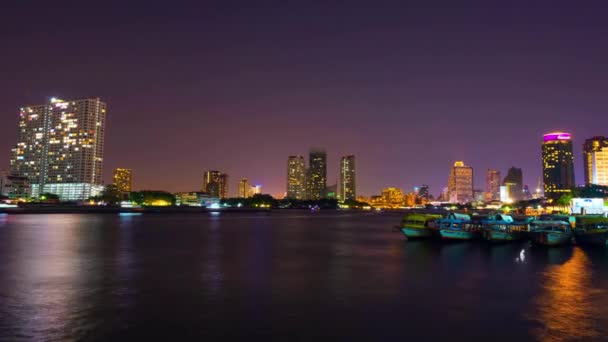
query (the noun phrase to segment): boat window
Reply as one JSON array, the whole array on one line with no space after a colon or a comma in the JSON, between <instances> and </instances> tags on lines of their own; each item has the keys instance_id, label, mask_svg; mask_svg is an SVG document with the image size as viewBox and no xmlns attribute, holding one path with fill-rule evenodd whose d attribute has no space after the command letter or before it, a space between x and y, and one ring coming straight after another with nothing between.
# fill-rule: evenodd
<instances>
[{"instance_id":1,"label":"boat window","mask_svg":"<svg viewBox=\"0 0 608 342\"><path fill-rule=\"evenodd\" d=\"M454 228L458 228L459 226L459 224L455 223L451 226Z\"/></svg>"}]
</instances>

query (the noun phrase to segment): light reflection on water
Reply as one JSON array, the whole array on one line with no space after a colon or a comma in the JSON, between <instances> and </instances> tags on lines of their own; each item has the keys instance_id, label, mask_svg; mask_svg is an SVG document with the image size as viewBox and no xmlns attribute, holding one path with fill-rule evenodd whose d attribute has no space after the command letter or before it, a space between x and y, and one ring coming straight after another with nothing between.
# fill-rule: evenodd
<instances>
[{"instance_id":1,"label":"light reflection on water","mask_svg":"<svg viewBox=\"0 0 608 342\"><path fill-rule=\"evenodd\" d=\"M607 331L601 331L597 321L598 317L606 317L606 310L597 305L595 300L605 294L605 290L593 287L591 262L586 253L579 248L574 248L572 257L562 265L551 265L543 272L540 280L541 284L541 294L535 301L534 319L541 325L534 333L540 341L563 341L579 339L597 339L604 336ZM557 248L547 251L554 256L559 253L561 249Z\"/></svg>"},{"instance_id":2,"label":"light reflection on water","mask_svg":"<svg viewBox=\"0 0 608 342\"><path fill-rule=\"evenodd\" d=\"M600 339L608 334L608 268L608 252L570 248L532 248L527 244L487 245L479 242L447 244L413 240L408 242L390 230L399 216L318 213L309 215L296 212L264 214L158 215L31 215L0 217L0 340L123 340L218 340L222 337L243 340L252 337L281 340L317 340L330 336L338 340L479 340L513 340ZM165 330L171 331L172 336L160 335Z\"/></svg>"}]
</instances>

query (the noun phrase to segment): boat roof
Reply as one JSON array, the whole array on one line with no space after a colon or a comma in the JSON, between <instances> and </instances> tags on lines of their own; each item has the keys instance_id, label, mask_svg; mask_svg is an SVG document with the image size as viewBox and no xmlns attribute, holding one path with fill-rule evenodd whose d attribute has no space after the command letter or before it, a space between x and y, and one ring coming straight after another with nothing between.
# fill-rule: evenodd
<instances>
[{"instance_id":1,"label":"boat roof","mask_svg":"<svg viewBox=\"0 0 608 342\"><path fill-rule=\"evenodd\" d=\"M458 220L471 220L471 218L470 216L466 214L454 213L450 213L447 218L449 219Z\"/></svg>"}]
</instances>

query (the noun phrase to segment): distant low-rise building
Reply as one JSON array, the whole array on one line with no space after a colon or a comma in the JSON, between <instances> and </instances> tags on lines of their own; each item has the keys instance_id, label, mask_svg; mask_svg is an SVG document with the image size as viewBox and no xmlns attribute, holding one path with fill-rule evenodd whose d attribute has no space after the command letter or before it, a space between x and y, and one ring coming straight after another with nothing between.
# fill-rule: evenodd
<instances>
[{"instance_id":1,"label":"distant low-rise building","mask_svg":"<svg viewBox=\"0 0 608 342\"><path fill-rule=\"evenodd\" d=\"M27 177L23 177L12 175L6 171L0 171L0 195L12 199L26 199L31 196L29 179Z\"/></svg>"}]
</instances>

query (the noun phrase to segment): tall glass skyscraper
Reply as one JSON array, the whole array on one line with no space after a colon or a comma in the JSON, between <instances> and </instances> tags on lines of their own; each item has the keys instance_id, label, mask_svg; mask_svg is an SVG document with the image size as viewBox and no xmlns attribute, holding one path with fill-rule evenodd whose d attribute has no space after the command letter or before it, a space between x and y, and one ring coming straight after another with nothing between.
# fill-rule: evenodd
<instances>
[{"instance_id":1,"label":"tall glass skyscraper","mask_svg":"<svg viewBox=\"0 0 608 342\"><path fill-rule=\"evenodd\" d=\"M547 198L556 199L569 192L575 187L573 149L572 137L569 133L557 132L545 134L543 137L542 148L543 171L544 193Z\"/></svg>"},{"instance_id":2,"label":"tall glass skyscraper","mask_svg":"<svg viewBox=\"0 0 608 342\"><path fill-rule=\"evenodd\" d=\"M307 189L307 198L311 200L317 200L325 197L325 190L327 186L327 155L324 149L318 148L311 148L309 155L309 166L306 183Z\"/></svg>"},{"instance_id":3,"label":"tall glass skyscraper","mask_svg":"<svg viewBox=\"0 0 608 342\"><path fill-rule=\"evenodd\" d=\"M597 185L608 186L608 138L601 136L597 136L586 140L583 146L584 169L585 177L585 184L588 185L593 184Z\"/></svg>"},{"instance_id":4,"label":"tall glass skyscraper","mask_svg":"<svg viewBox=\"0 0 608 342\"><path fill-rule=\"evenodd\" d=\"M339 198L342 201L352 200L356 200L356 178L355 159L355 155L349 155L341 157L340 168Z\"/></svg>"},{"instance_id":5,"label":"tall glass skyscraper","mask_svg":"<svg viewBox=\"0 0 608 342\"><path fill-rule=\"evenodd\" d=\"M47 104L20 107L18 142L12 150L11 173L17 176L26 177L30 180L32 197L38 197L43 193L52 193L59 196L61 200L85 200L98 194L102 189L102 171L104 151L104 136L106 112L106 104L98 98L92 98L76 100L62 100L53 97Z\"/></svg>"},{"instance_id":6,"label":"tall glass skyscraper","mask_svg":"<svg viewBox=\"0 0 608 342\"><path fill-rule=\"evenodd\" d=\"M288 198L301 200L306 198L306 169L305 164L304 157L300 156L289 156L287 164L287 192L286 197Z\"/></svg>"}]
</instances>

